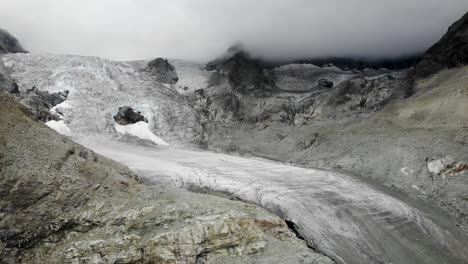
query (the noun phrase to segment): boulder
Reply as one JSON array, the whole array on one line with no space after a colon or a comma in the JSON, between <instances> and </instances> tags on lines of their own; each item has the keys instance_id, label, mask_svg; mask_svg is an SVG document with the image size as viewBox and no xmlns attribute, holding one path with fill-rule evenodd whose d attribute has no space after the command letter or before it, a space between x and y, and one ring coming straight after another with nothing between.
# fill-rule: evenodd
<instances>
[{"instance_id":1,"label":"boulder","mask_svg":"<svg viewBox=\"0 0 468 264\"><path fill-rule=\"evenodd\" d=\"M334 83L330 81L329 81L326 79L320 79L319 82L319 87L326 88L332 88L334 85Z\"/></svg>"},{"instance_id":2,"label":"boulder","mask_svg":"<svg viewBox=\"0 0 468 264\"><path fill-rule=\"evenodd\" d=\"M50 113L50 110L55 106L63 102L67 99L69 93L68 89L62 92L54 93L50 93L46 91L41 91L34 87L26 91L26 93L22 95L21 103L28 107L35 117L40 120L45 122L57 119L54 113Z\"/></svg>"},{"instance_id":3,"label":"boulder","mask_svg":"<svg viewBox=\"0 0 468 264\"><path fill-rule=\"evenodd\" d=\"M174 66L170 64L168 60L162 58L158 58L156 59L151 61L145 69L145 71L149 73L154 77L156 78L157 82L163 83L166 84L176 84L179 79L175 70Z\"/></svg>"},{"instance_id":4,"label":"boulder","mask_svg":"<svg viewBox=\"0 0 468 264\"><path fill-rule=\"evenodd\" d=\"M456 161L453 157L449 156L448 156L441 159L431 161L431 162L427 163L427 168L429 172L433 175L437 175L443 177L441 178L445 178L448 176L456 176L464 173L468 171L468 163Z\"/></svg>"},{"instance_id":5,"label":"boulder","mask_svg":"<svg viewBox=\"0 0 468 264\"><path fill-rule=\"evenodd\" d=\"M148 123L148 121L146 117L138 111L135 112L131 107L125 106L124 107L120 107L118 113L113 117L116 123L123 125L134 124L141 121Z\"/></svg>"}]
</instances>

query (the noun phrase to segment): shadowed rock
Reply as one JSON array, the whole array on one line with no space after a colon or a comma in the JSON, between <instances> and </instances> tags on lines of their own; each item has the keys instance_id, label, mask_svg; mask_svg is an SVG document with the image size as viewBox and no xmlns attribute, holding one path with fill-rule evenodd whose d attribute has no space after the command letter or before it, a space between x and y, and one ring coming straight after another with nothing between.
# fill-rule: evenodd
<instances>
[{"instance_id":1,"label":"shadowed rock","mask_svg":"<svg viewBox=\"0 0 468 264\"><path fill-rule=\"evenodd\" d=\"M0 91L2 90L6 91L10 93L19 93L19 90L17 85L9 76L6 68L4 65L2 60L0 60Z\"/></svg>"},{"instance_id":2,"label":"shadowed rock","mask_svg":"<svg viewBox=\"0 0 468 264\"><path fill-rule=\"evenodd\" d=\"M0 54L13 53L26 53L27 51L23 49L21 45L17 39L5 30L0 28ZM16 83L10 78L6 69L2 61L0 59L0 90L6 91L10 93L19 93L18 87Z\"/></svg>"},{"instance_id":3,"label":"shadowed rock","mask_svg":"<svg viewBox=\"0 0 468 264\"><path fill-rule=\"evenodd\" d=\"M236 92L239 92L243 94L250 94L263 97L275 90L273 80L266 75L261 65L261 61L253 58L245 51L244 51L240 45L236 45L228 49L227 53L221 58L208 63L206 67L207 70L216 70L220 75L226 76L232 89Z\"/></svg>"},{"instance_id":4,"label":"shadowed rock","mask_svg":"<svg viewBox=\"0 0 468 264\"><path fill-rule=\"evenodd\" d=\"M133 124L142 121L148 123L148 122L147 118L138 111L136 113L131 107L123 106L125 107L120 107L118 113L113 117L116 123L120 124L121 125Z\"/></svg>"},{"instance_id":5,"label":"shadowed rock","mask_svg":"<svg viewBox=\"0 0 468 264\"><path fill-rule=\"evenodd\" d=\"M21 45L18 40L7 31L3 29L0 28L0 54L13 53L27 53L27 52Z\"/></svg>"},{"instance_id":6,"label":"shadowed rock","mask_svg":"<svg viewBox=\"0 0 468 264\"><path fill-rule=\"evenodd\" d=\"M169 84L176 84L179 79L176 72L174 67L168 61L168 60L161 58L157 58L149 63L145 70L155 77L157 81L162 83Z\"/></svg>"},{"instance_id":7,"label":"shadowed rock","mask_svg":"<svg viewBox=\"0 0 468 264\"><path fill-rule=\"evenodd\" d=\"M319 87L328 88L332 88L334 85L334 83L325 79L320 79L319 82Z\"/></svg>"},{"instance_id":8,"label":"shadowed rock","mask_svg":"<svg viewBox=\"0 0 468 264\"><path fill-rule=\"evenodd\" d=\"M417 78L425 77L437 72L445 68L452 68L468 64L468 12L461 19L456 22L449 28L447 33L442 38L442 39L433 46L425 53L421 62L415 67L414 76Z\"/></svg>"},{"instance_id":9,"label":"shadowed rock","mask_svg":"<svg viewBox=\"0 0 468 264\"><path fill-rule=\"evenodd\" d=\"M41 91L34 87L26 91L26 93L21 95L21 103L28 107L35 117L40 120L45 122L55 118L50 114L50 110L55 106L65 101L68 96L69 92L68 90L62 92L54 93L50 93L46 91Z\"/></svg>"}]
</instances>

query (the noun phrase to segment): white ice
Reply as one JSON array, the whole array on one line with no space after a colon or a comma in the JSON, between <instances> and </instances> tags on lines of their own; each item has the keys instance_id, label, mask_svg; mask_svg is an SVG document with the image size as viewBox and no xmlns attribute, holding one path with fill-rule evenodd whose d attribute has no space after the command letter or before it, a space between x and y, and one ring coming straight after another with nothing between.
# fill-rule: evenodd
<instances>
[{"instance_id":1,"label":"white ice","mask_svg":"<svg viewBox=\"0 0 468 264\"><path fill-rule=\"evenodd\" d=\"M46 125L59 133L66 136L70 136L72 135L72 131L70 129L65 123L63 120L58 121L52 120L45 123Z\"/></svg>"},{"instance_id":2,"label":"white ice","mask_svg":"<svg viewBox=\"0 0 468 264\"><path fill-rule=\"evenodd\" d=\"M169 145L168 143L163 140L159 137L155 135L150 131L148 123L146 123L142 121L141 121L134 124L123 125L115 124L115 128L117 132L123 135L131 135L144 140L148 140L153 142L157 144L158 145Z\"/></svg>"}]
</instances>

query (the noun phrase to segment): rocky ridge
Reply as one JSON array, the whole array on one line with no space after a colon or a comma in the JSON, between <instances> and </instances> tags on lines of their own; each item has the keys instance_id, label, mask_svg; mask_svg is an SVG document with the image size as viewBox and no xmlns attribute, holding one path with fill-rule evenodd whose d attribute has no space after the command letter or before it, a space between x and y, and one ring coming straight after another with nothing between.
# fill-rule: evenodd
<instances>
[{"instance_id":1,"label":"rocky ridge","mask_svg":"<svg viewBox=\"0 0 468 264\"><path fill-rule=\"evenodd\" d=\"M11 53L26 53L27 51L23 48L18 40L7 31L3 29L0 28L0 54Z\"/></svg>"},{"instance_id":2,"label":"rocky ridge","mask_svg":"<svg viewBox=\"0 0 468 264\"><path fill-rule=\"evenodd\" d=\"M173 84L177 83L178 79L179 79L175 70L174 66L170 64L168 60L161 58L156 58L148 63L148 64L144 70L149 73L155 78L157 82L168 84Z\"/></svg>"},{"instance_id":3,"label":"rocky ridge","mask_svg":"<svg viewBox=\"0 0 468 264\"><path fill-rule=\"evenodd\" d=\"M446 68L451 68L463 66L468 64L468 13L451 26L441 40L431 47L424 55L421 62L415 67L414 76L416 78L421 78L426 77Z\"/></svg>"}]
</instances>

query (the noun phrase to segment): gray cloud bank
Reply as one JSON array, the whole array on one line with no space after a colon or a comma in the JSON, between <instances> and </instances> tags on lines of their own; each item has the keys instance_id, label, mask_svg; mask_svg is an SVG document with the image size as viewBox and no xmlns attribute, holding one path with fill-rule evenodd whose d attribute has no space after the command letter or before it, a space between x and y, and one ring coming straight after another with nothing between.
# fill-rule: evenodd
<instances>
[{"instance_id":1,"label":"gray cloud bank","mask_svg":"<svg viewBox=\"0 0 468 264\"><path fill-rule=\"evenodd\" d=\"M0 0L0 25L18 38L25 48L33 52L89 55L121 60L148 58L159 56L202 61L206 61L219 55L231 45L240 42L250 51L257 55L272 59L289 59L331 56L379 57L395 57L424 51L442 36L450 25L468 11L468 0L163 0Z\"/></svg>"}]
</instances>

